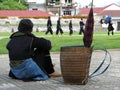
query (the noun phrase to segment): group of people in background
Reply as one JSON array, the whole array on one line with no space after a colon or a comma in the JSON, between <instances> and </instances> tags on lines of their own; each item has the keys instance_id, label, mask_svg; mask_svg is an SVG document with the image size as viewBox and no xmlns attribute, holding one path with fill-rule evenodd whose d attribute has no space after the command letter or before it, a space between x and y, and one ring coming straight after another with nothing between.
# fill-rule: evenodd
<instances>
[{"instance_id":1,"label":"group of people in background","mask_svg":"<svg viewBox=\"0 0 120 90\"><path fill-rule=\"evenodd\" d=\"M108 29L107 27L108 31L108 37L110 34L110 32L113 36L114 34L114 29L112 21L112 18L110 17L108 17L108 20L106 24L108 24ZM53 35L52 24L51 19L52 18L48 17L47 26L47 31L45 32L46 36L49 32L52 36ZM64 33L62 28L61 27L61 18L59 17L57 21L56 34L57 36L60 32L61 35ZM80 29L79 30L79 35L84 34L84 29L85 23L83 22L83 18L81 18L79 22ZM69 35L71 36L73 33L73 27L72 20L70 20L69 23ZM106 19L107 21L107 18ZM102 24L102 23L101 22L101 24Z\"/></svg>"},{"instance_id":2,"label":"group of people in background","mask_svg":"<svg viewBox=\"0 0 120 90\"><path fill-rule=\"evenodd\" d=\"M52 36L53 35L52 24L51 19L52 18L48 17L47 26L47 31L45 32L46 36L49 32ZM62 31L60 19L59 17L57 21L57 26L56 35L60 34L59 33L59 31L62 36L63 32L63 29Z\"/></svg>"},{"instance_id":3,"label":"group of people in background","mask_svg":"<svg viewBox=\"0 0 120 90\"><path fill-rule=\"evenodd\" d=\"M51 19L52 18L48 17L47 26L47 31L45 32L46 36L49 32L52 36L53 35L52 24ZM61 18L59 17L57 21L56 34L57 36L60 32L61 35L64 33L62 28L61 27ZM81 19L79 23L80 27L79 34L82 35L80 34L84 33L84 25L85 25L82 18ZM70 19L69 24L69 34L70 36L74 33L73 32L72 19L71 21Z\"/></svg>"}]
</instances>

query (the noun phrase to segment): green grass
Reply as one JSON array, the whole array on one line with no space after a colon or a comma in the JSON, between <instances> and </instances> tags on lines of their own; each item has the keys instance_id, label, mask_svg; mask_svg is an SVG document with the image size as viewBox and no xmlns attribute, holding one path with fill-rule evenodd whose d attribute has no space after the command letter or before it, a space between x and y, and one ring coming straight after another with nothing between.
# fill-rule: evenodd
<instances>
[{"instance_id":1,"label":"green grass","mask_svg":"<svg viewBox=\"0 0 120 90\"><path fill-rule=\"evenodd\" d=\"M69 36L68 33L65 33L65 34L61 36L62 35L56 36L57 35L51 36L50 34L46 35L45 36L44 32L34 32L35 35L39 37L43 37L51 41L52 43L52 47L51 52L60 52L60 48L63 46L70 46L83 45L83 35L78 35L78 32L76 32L72 35L74 36ZM108 36L107 33L108 32L94 32L93 41L92 46L95 46L95 49L99 49L104 47L103 46L108 49L113 49L120 48L120 32L115 32L115 35L111 36L113 35ZM4 39L0 39L0 54L6 54L8 53L6 47L6 45L9 40L8 38L2 38ZM0 31L0 36L4 36L9 37L11 33L1 33Z\"/></svg>"},{"instance_id":2,"label":"green grass","mask_svg":"<svg viewBox=\"0 0 120 90\"><path fill-rule=\"evenodd\" d=\"M3 36L8 36L8 37L13 33L9 32L0 32L0 37Z\"/></svg>"},{"instance_id":3,"label":"green grass","mask_svg":"<svg viewBox=\"0 0 120 90\"><path fill-rule=\"evenodd\" d=\"M3 38L5 39L1 39L0 42L0 54L4 54L8 53L6 47L6 45L9 39L7 38Z\"/></svg>"}]
</instances>

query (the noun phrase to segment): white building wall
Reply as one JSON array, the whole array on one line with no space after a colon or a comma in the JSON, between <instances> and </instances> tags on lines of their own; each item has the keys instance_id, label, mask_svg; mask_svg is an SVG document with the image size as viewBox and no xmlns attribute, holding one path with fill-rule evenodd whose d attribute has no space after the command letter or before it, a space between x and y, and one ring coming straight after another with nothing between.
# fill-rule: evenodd
<instances>
[{"instance_id":1,"label":"white building wall","mask_svg":"<svg viewBox=\"0 0 120 90\"><path fill-rule=\"evenodd\" d=\"M35 9L40 10L46 12L46 5L45 7L46 3L46 0L27 0L28 5L29 3L29 8L27 9L31 10Z\"/></svg>"},{"instance_id":2,"label":"white building wall","mask_svg":"<svg viewBox=\"0 0 120 90\"><path fill-rule=\"evenodd\" d=\"M60 2L64 4L65 4L65 0L61 0Z\"/></svg>"},{"instance_id":3,"label":"white building wall","mask_svg":"<svg viewBox=\"0 0 120 90\"><path fill-rule=\"evenodd\" d=\"M103 10L120 10L120 7L119 7L115 5L112 5L107 8Z\"/></svg>"},{"instance_id":4,"label":"white building wall","mask_svg":"<svg viewBox=\"0 0 120 90\"><path fill-rule=\"evenodd\" d=\"M29 4L29 10L38 9L36 10L41 10L46 12L46 5L45 7L46 3L46 0L27 0L27 1ZM77 0L72 0L72 3L77 3L73 5L75 6L73 7L76 7L76 11L74 10L71 11L72 16L73 15L77 15L79 12L80 6L79 8L80 4L79 6L79 1ZM65 0L60 0L60 1L62 5L66 5ZM60 10L61 15L63 15L63 11L61 7L61 12Z\"/></svg>"},{"instance_id":5,"label":"white building wall","mask_svg":"<svg viewBox=\"0 0 120 90\"><path fill-rule=\"evenodd\" d=\"M35 2L41 4L45 4L46 2L46 0L27 0L27 2Z\"/></svg>"}]
</instances>

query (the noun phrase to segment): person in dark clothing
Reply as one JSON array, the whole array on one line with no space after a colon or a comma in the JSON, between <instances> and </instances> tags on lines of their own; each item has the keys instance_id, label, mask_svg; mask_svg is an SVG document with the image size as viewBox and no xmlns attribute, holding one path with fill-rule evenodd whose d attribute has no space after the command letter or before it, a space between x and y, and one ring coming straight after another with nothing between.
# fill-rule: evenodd
<instances>
[{"instance_id":1,"label":"person in dark clothing","mask_svg":"<svg viewBox=\"0 0 120 90\"><path fill-rule=\"evenodd\" d=\"M57 20L57 27L56 34L57 36L59 32L60 32L62 36L63 32L63 31L61 27L60 18Z\"/></svg>"},{"instance_id":2,"label":"person in dark clothing","mask_svg":"<svg viewBox=\"0 0 120 90\"><path fill-rule=\"evenodd\" d=\"M73 20L70 20L69 25L69 31L70 29L69 35L72 35L73 33L72 21Z\"/></svg>"},{"instance_id":3,"label":"person in dark clothing","mask_svg":"<svg viewBox=\"0 0 120 90\"><path fill-rule=\"evenodd\" d=\"M46 35L50 32L51 35L53 35L52 24L51 19L52 18L48 17L47 26L47 31L45 33Z\"/></svg>"},{"instance_id":4,"label":"person in dark clothing","mask_svg":"<svg viewBox=\"0 0 120 90\"><path fill-rule=\"evenodd\" d=\"M7 50L8 48L10 63L10 69L9 76L13 78L22 79L42 80L44 80L48 79L48 77L53 77L62 76L59 73L54 70L50 54L50 49L52 48L51 43L49 40L42 38L36 37L36 36L32 34L33 26L33 24L31 20L29 19L22 19L20 22L18 27L18 31L14 33L10 36L10 40L6 46ZM41 73L42 71L42 75Z\"/></svg>"},{"instance_id":5,"label":"person in dark clothing","mask_svg":"<svg viewBox=\"0 0 120 90\"><path fill-rule=\"evenodd\" d=\"M113 36L114 34L114 29L112 25L113 23L112 22L112 18L111 18L108 23L108 35L109 37L111 31L112 33Z\"/></svg>"},{"instance_id":6,"label":"person in dark clothing","mask_svg":"<svg viewBox=\"0 0 120 90\"><path fill-rule=\"evenodd\" d=\"M82 18L81 19L79 23L80 25L80 29L79 34L82 35L80 34L84 33L84 25L85 25Z\"/></svg>"}]
</instances>

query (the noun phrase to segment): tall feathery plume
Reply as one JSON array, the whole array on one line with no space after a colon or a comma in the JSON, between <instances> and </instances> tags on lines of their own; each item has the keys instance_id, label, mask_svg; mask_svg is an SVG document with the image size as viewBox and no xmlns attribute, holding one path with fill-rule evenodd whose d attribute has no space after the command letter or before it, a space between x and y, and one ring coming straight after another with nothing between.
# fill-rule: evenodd
<instances>
[{"instance_id":1,"label":"tall feathery plume","mask_svg":"<svg viewBox=\"0 0 120 90\"><path fill-rule=\"evenodd\" d=\"M93 9L93 0L92 1L91 6L87 20L85 25L85 29L84 33L83 42L85 47L91 47L93 36L94 26L94 22Z\"/></svg>"}]
</instances>

